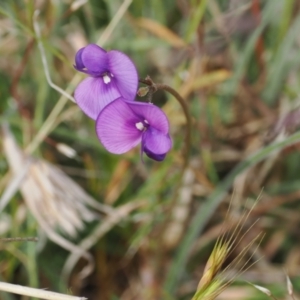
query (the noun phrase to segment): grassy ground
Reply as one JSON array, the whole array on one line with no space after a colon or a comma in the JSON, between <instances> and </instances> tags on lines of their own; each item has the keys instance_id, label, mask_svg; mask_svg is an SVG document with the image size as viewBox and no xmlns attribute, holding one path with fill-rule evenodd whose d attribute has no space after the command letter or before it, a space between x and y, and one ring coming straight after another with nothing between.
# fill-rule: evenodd
<instances>
[{"instance_id":1,"label":"grassy ground","mask_svg":"<svg viewBox=\"0 0 300 300\"><path fill-rule=\"evenodd\" d=\"M299 214L300 184L299 168L300 82L299 70L300 60L300 4L294 0L215 0L141 1L137 0L41 1L0 1L0 121L1 125L0 202L0 281L53 290L63 293L85 296L89 299L192 299L217 239L223 235L234 237L231 250L226 255L219 278L225 282L234 280L216 299L270 299L268 295L255 289L248 282L268 288L276 299L286 299L286 272L294 283L294 300L300 288L300 257ZM172 86L183 98L188 108L191 140L187 142L187 122L181 106L172 95L159 90L152 100L165 111L170 120L173 148L163 162L141 161L138 148L120 156L110 154L102 147L95 134L94 124L64 94L72 95L77 85L84 77L73 69L75 52L89 43L96 43L108 50L115 49L125 52L135 62L141 79L149 75L154 81ZM39 28L51 79L64 93L53 90L46 78L34 22ZM2 238L39 237L39 242L25 241L8 242ZM20 299L12 294L2 293L0 298L5 300Z\"/></svg>"}]
</instances>

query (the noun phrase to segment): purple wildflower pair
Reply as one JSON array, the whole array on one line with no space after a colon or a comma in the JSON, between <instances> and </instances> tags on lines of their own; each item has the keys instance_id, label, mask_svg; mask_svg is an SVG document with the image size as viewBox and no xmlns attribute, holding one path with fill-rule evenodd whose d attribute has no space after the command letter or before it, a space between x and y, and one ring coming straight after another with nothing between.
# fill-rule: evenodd
<instances>
[{"instance_id":1,"label":"purple wildflower pair","mask_svg":"<svg viewBox=\"0 0 300 300\"><path fill-rule=\"evenodd\" d=\"M96 121L96 132L100 141L109 152L116 154L126 153L141 142L141 153L145 152L147 156L155 160L160 161L164 159L167 152L171 149L172 143L169 134L169 123L167 118L163 111L159 108L150 103L143 103L134 101L138 86L138 75L134 64L126 55L121 52L114 50L108 52L93 43L77 51L75 59L75 69L91 76L82 81L75 90L75 99L78 105L85 114Z\"/></svg>"}]
</instances>

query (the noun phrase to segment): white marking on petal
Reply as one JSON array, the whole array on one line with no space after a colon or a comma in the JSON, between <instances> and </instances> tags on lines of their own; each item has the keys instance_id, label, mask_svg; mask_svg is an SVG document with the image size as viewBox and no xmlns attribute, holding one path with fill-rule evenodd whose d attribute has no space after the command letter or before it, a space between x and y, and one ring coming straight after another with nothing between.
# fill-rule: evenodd
<instances>
[{"instance_id":1,"label":"white marking on petal","mask_svg":"<svg viewBox=\"0 0 300 300\"><path fill-rule=\"evenodd\" d=\"M143 123L141 122L139 122L135 124L136 128L141 131L145 129L143 128L145 128Z\"/></svg>"},{"instance_id":2,"label":"white marking on petal","mask_svg":"<svg viewBox=\"0 0 300 300\"><path fill-rule=\"evenodd\" d=\"M148 124L150 123L146 120L144 120L144 123Z\"/></svg>"},{"instance_id":3,"label":"white marking on petal","mask_svg":"<svg viewBox=\"0 0 300 300\"><path fill-rule=\"evenodd\" d=\"M107 84L111 82L111 78L107 75L104 75L103 78L104 83Z\"/></svg>"}]
</instances>

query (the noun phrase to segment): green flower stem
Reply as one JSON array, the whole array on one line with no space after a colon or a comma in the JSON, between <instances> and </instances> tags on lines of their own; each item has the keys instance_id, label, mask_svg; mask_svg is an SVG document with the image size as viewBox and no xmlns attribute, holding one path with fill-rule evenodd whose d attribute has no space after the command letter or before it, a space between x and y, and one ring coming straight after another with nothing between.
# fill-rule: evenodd
<instances>
[{"instance_id":1,"label":"green flower stem","mask_svg":"<svg viewBox=\"0 0 300 300\"><path fill-rule=\"evenodd\" d=\"M236 176L247 170L249 168L255 165L267 157L275 151L279 151L286 147L294 144L300 141L300 132L297 132L282 141L275 142L259 150L255 153L239 163L216 188L213 193L209 196L204 204L199 207L181 244L170 268L167 278L166 277L165 289L169 294L175 293L176 287L184 271L193 243L197 237L203 230L208 221L211 217L218 206L226 195L228 190L231 186Z\"/></svg>"}]
</instances>

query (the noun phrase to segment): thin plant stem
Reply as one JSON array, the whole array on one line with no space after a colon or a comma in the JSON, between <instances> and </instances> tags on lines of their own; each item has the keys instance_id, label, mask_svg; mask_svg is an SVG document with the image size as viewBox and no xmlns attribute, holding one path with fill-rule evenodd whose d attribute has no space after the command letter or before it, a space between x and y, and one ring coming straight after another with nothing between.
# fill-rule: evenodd
<instances>
[{"instance_id":1,"label":"thin plant stem","mask_svg":"<svg viewBox=\"0 0 300 300\"><path fill-rule=\"evenodd\" d=\"M184 171L188 165L189 160L189 156L191 145L191 117L189 112L188 107L185 101L178 92L169 86L164 84L156 83L153 82L151 78L148 76L144 79L139 79L139 83L140 82L149 86L150 87L150 91L148 92L152 93L158 90L163 90L169 93L175 97L175 98L179 103L180 104L185 116L186 120L186 128L185 141L185 145L183 154L184 162L182 169Z\"/></svg>"},{"instance_id":2,"label":"thin plant stem","mask_svg":"<svg viewBox=\"0 0 300 300\"><path fill-rule=\"evenodd\" d=\"M37 39L38 45L40 52L44 70L47 81L50 86L57 91L62 95L73 102L76 103L75 99L69 94L64 90L52 82L46 58L45 50L42 43L41 38L41 33L39 25L37 21L37 18L39 14L39 10L34 11L33 22L35 32Z\"/></svg>"},{"instance_id":3,"label":"thin plant stem","mask_svg":"<svg viewBox=\"0 0 300 300\"><path fill-rule=\"evenodd\" d=\"M103 45L109 38L111 36L117 25L120 21L126 12L128 8L132 2L132 0L125 0L119 8L118 10L109 24L104 31L99 39L98 38L97 44Z\"/></svg>"},{"instance_id":4,"label":"thin plant stem","mask_svg":"<svg viewBox=\"0 0 300 300\"><path fill-rule=\"evenodd\" d=\"M40 289L33 288L2 282L0 282L0 291L3 291L11 293L25 296L34 297L41 299L54 300L85 300L88 298L83 297L79 297L63 294L53 292Z\"/></svg>"},{"instance_id":5,"label":"thin plant stem","mask_svg":"<svg viewBox=\"0 0 300 300\"><path fill-rule=\"evenodd\" d=\"M64 95L62 95L57 102L49 115L29 145L26 147L25 152L28 154L32 153L37 149L40 144L47 136L58 124L57 119L59 115L62 111L68 101L68 97L67 99ZM73 87L77 85L80 82L81 78L80 74L76 74L70 83L66 91L71 93L73 89Z\"/></svg>"},{"instance_id":6,"label":"thin plant stem","mask_svg":"<svg viewBox=\"0 0 300 300\"><path fill-rule=\"evenodd\" d=\"M191 145L191 126L192 126L190 114L188 108L188 107L185 101L178 92L169 86L164 84L156 84L156 85L158 89L166 91L175 97L179 103L180 104L185 116L186 120L186 124L185 145L185 149L183 154L184 158L184 163L183 168L184 170L187 166L189 161L189 156Z\"/></svg>"},{"instance_id":7,"label":"thin plant stem","mask_svg":"<svg viewBox=\"0 0 300 300\"><path fill-rule=\"evenodd\" d=\"M177 198L178 193L181 183L183 177L186 169L188 167L190 154L191 142L191 117L189 112L188 107L185 101L178 92L169 86L164 84L157 84L153 82L151 78L148 76L144 79L139 79L139 82L146 84L149 88L148 97L148 101L152 102L152 95L158 90L163 90L169 93L174 96L181 106L185 116L186 120L186 125L185 142L183 152L182 154L183 158L183 164L180 171L177 185L175 188L174 196L172 198L169 203L169 207L173 207ZM169 215L166 220L166 224L171 221L171 215ZM160 260L165 259L161 255ZM163 247L162 243L159 247Z\"/></svg>"},{"instance_id":8,"label":"thin plant stem","mask_svg":"<svg viewBox=\"0 0 300 300\"><path fill-rule=\"evenodd\" d=\"M26 243L27 260L28 280L27 284L29 283L30 286L36 288L39 286L38 266L37 265L37 253L36 244L32 243ZM30 214L27 218L26 221L26 226L29 233L30 229L35 227L35 221L34 217Z\"/></svg>"}]
</instances>

